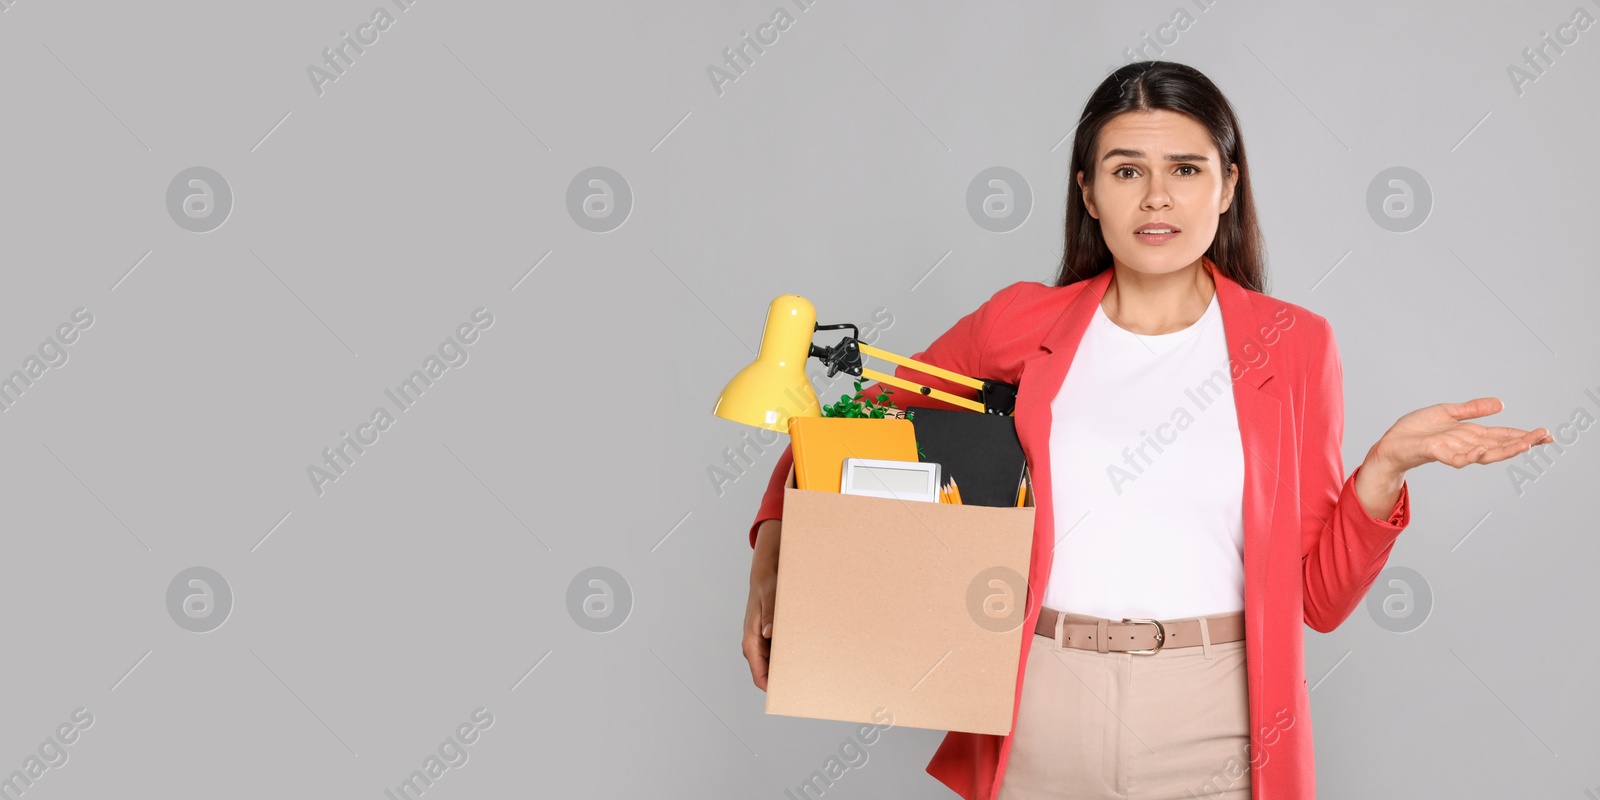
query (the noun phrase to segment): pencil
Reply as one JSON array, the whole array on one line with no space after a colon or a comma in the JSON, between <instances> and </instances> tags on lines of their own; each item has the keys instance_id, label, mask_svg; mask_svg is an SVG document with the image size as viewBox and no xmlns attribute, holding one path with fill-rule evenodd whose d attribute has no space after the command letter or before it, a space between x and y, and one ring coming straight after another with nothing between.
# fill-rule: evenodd
<instances>
[{"instance_id":1,"label":"pencil","mask_svg":"<svg viewBox=\"0 0 1600 800\"><path fill-rule=\"evenodd\" d=\"M953 503L958 504L962 504L962 501L958 486L954 478L952 477L949 482L951 492L953 499Z\"/></svg>"}]
</instances>

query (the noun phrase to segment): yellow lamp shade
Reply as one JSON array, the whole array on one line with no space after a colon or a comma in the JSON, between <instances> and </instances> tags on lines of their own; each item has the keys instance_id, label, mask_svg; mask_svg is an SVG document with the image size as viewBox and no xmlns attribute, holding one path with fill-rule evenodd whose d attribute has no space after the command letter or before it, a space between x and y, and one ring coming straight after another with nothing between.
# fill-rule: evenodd
<instances>
[{"instance_id":1,"label":"yellow lamp shade","mask_svg":"<svg viewBox=\"0 0 1600 800\"><path fill-rule=\"evenodd\" d=\"M821 417L821 405L804 370L810 356L817 314L812 303L800 295L784 294L774 299L769 307L757 359L729 381L717 400L713 414L732 421L787 434L790 417Z\"/></svg>"}]
</instances>

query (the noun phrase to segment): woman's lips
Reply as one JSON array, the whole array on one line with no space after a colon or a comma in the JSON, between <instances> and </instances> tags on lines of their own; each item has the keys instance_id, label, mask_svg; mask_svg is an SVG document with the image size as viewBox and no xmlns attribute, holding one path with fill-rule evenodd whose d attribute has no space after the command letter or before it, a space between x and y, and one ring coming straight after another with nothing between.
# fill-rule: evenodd
<instances>
[{"instance_id":1,"label":"woman's lips","mask_svg":"<svg viewBox=\"0 0 1600 800\"><path fill-rule=\"evenodd\" d=\"M1181 231L1174 231L1173 233L1157 234L1135 233L1136 239L1146 244L1155 245L1162 244L1171 240L1181 233Z\"/></svg>"}]
</instances>

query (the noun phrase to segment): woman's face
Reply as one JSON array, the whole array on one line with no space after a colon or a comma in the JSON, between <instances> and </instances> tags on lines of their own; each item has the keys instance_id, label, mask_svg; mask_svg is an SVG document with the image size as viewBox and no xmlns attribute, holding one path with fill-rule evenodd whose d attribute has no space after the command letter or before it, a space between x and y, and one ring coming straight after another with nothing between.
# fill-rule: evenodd
<instances>
[{"instance_id":1,"label":"woman's face","mask_svg":"<svg viewBox=\"0 0 1600 800\"><path fill-rule=\"evenodd\" d=\"M1099 221L1105 242L1118 265L1148 274L1166 274L1197 264L1214 239L1220 214L1228 210L1237 178L1236 166L1224 174L1220 167L1220 157L1204 125L1185 115L1165 110L1124 112L1114 117L1102 128L1091 168L1094 172L1092 185L1082 170L1076 176L1089 214ZM1176 232L1166 235L1140 234L1141 229L1166 226Z\"/></svg>"}]
</instances>

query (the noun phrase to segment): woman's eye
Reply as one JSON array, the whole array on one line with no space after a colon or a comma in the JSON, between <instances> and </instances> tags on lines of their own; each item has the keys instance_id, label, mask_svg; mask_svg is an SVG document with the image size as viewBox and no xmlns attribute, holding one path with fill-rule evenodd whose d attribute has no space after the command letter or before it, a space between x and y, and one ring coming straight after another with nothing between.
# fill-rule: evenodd
<instances>
[{"instance_id":1,"label":"woman's eye","mask_svg":"<svg viewBox=\"0 0 1600 800\"><path fill-rule=\"evenodd\" d=\"M1125 167L1127 166L1116 169L1113 173L1119 177L1129 178L1133 176L1125 176L1121 174L1125 171L1134 171L1132 167Z\"/></svg>"},{"instance_id":2,"label":"woman's eye","mask_svg":"<svg viewBox=\"0 0 1600 800\"><path fill-rule=\"evenodd\" d=\"M1184 164L1179 166L1179 169L1185 169L1192 170L1191 174L1197 174L1198 170L1191 165Z\"/></svg>"}]
</instances>

